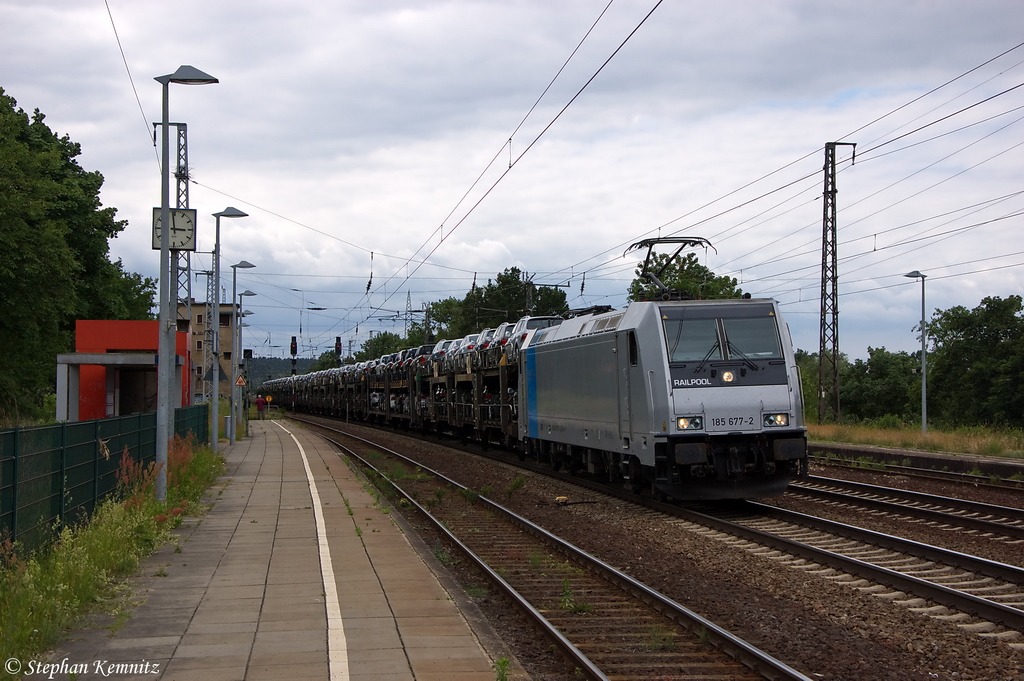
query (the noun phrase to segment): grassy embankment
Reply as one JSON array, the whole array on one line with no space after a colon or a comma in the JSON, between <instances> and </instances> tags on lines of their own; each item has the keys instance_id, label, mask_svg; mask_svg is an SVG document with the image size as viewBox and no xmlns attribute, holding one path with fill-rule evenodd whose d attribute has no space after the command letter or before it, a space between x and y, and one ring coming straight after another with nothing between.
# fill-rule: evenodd
<instances>
[{"instance_id":1,"label":"grassy embankment","mask_svg":"<svg viewBox=\"0 0 1024 681\"><path fill-rule=\"evenodd\" d=\"M0 543L0 659L16 658L23 661L35 658L57 642L88 613L98 608L113 607L120 623L129 615L116 595L125 578L137 570L141 561L172 539L171 530L179 525L183 515L201 515L204 509L198 501L224 470L224 461L207 446L198 446L194 440L183 440L176 437L168 452L167 501L161 504L155 500L156 466L152 464L145 468L123 454L118 475L119 492L103 502L88 521L75 526L62 525L54 528L54 541L47 547L26 556L10 539Z\"/></svg>"},{"instance_id":2,"label":"grassy embankment","mask_svg":"<svg viewBox=\"0 0 1024 681\"><path fill-rule=\"evenodd\" d=\"M1001 430L982 428L961 428L950 431L931 431L922 434L919 428L883 428L861 425L808 425L808 437L811 441L860 444L938 452L958 453L1016 458L1024 458L1024 430Z\"/></svg>"}]
</instances>

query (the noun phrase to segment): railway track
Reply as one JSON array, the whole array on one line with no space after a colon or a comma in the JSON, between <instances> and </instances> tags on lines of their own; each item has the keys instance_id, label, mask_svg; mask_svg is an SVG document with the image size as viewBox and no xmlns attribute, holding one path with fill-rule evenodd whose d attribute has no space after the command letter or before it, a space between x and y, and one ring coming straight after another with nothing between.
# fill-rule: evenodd
<instances>
[{"instance_id":1,"label":"railway track","mask_svg":"<svg viewBox=\"0 0 1024 681\"><path fill-rule=\"evenodd\" d=\"M747 542L746 548L799 569L824 576L899 603L918 613L955 623L965 630L1009 643L1024 650L1024 569L868 530L752 502L745 502L730 509L699 512L691 510L666 511L678 516L688 530L722 533L722 540Z\"/></svg>"},{"instance_id":2,"label":"railway track","mask_svg":"<svg viewBox=\"0 0 1024 681\"><path fill-rule=\"evenodd\" d=\"M1024 480L992 474L988 475L920 467L880 461L874 464L867 464L862 460L840 457L831 454L815 455L809 451L808 459L812 463L824 466L844 469L875 472L919 479L960 484L997 489L1005 489L1024 490ZM870 457L877 453L871 450L864 450L864 455Z\"/></svg>"},{"instance_id":3,"label":"railway track","mask_svg":"<svg viewBox=\"0 0 1024 681\"><path fill-rule=\"evenodd\" d=\"M326 438L396 489L402 504L413 505L483 575L526 613L580 673L591 679L769 679L810 681L809 678L693 612L490 500L384 447L324 425L306 421L320 428L328 428L347 440L345 444L332 437Z\"/></svg>"},{"instance_id":4,"label":"railway track","mask_svg":"<svg viewBox=\"0 0 1024 681\"><path fill-rule=\"evenodd\" d=\"M645 506L687 530L698 532L802 570L897 603L918 613L959 626L962 630L1007 643L1015 649L1024 651L1024 570L1016 567L772 507L759 504L704 513L642 497L606 485L491 453L486 456L585 488ZM959 504L960 515L938 516L918 499L919 512L930 514L931 522L944 522L991 523L990 518L968 518L962 515L983 512L990 517L998 507L971 507L969 503ZM999 529L1015 526L1012 508L1000 516ZM1004 541L1020 541L1004 534ZM978 525L988 531L996 529L988 525ZM898 506L892 512L908 510Z\"/></svg>"},{"instance_id":5,"label":"railway track","mask_svg":"<svg viewBox=\"0 0 1024 681\"><path fill-rule=\"evenodd\" d=\"M967 531L1010 543L1024 543L1024 510L892 488L810 475L807 479L791 483L786 495L802 496L834 504L862 507L904 518L917 518L942 529Z\"/></svg>"}]
</instances>

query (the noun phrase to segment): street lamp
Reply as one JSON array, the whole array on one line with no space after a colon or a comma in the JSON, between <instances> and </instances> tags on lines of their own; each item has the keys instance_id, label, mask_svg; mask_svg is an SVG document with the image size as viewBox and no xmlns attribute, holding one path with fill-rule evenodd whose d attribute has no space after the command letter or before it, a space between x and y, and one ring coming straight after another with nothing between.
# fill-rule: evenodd
<instances>
[{"instance_id":1,"label":"street lamp","mask_svg":"<svg viewBox=\"0 0 1024 681\"><path fill-rule=\"evenodd\" d=\"M195 85L219 83L218 79L188 65L182 65L172 74L160 76L154 79L162 85L161 151L161 224L159 280L158 377L155 456L157 474L155 484L156 499L161 502L166 500L168 449L173 427L175 402L180 403L180 397L174 401L176 360L176 309L171 307L172 282L177 282L176 272L171 270L170 241L170 212L169 101L169 83Z\"/></svg>"},{"instance_id":2,"label":"street lamp","mask_svg":"<svg viewBox=\"0 0 1024 681\"><path fill-rule=\"evenodd\" d=\"M237 295L237 268L247 269L256 267L251 263L244 260L231 266L232 270L232 296L231 300L232 306L232 364L230 394L229 402L231 418L231 426L229 430L229 444L234 445L236 438L237 422L241 415L238 405L239 392L236 385L238 374L237 367L239 363L240 344L238 342L238 323L239 317L238 313L241 309L241 302ZM236 298L239 300L238 307L234 307ZM256 295L247 289L248 295Z\"/></svg>"},{"instance_id":3,"label":"street lamp","mask_svg":"<svg viewBox=\"0 0 1024 681\"><path fill-rule=\"evenodd\" d=\"M904 275L909 278L920 278L921 284L921 397L922 422L921 427L922 433L927 433L927 399L926 376L926 329L925 282L926 275L917 270L915 270Z\"/></svg>"},{"instance_id":4,"label":"street lamp","mask_svg":"<svg viewBox=\"0 0 1024 681\"><path fill-rule=\"evenodd\" d=\"M238 333L239 337L238 345L239 349L239 363L235 366L238 366L240 372L244 371L247 386L245 390L249 390L248 383L249 378L248 367L244 362L241 338L242 329L250 327L250 325L240 320ZM245 404L244 393L239 395L239 402L238 407L239 417L244 424L244 436L249 437L249 425L247 415L243 417L242 413ZM241 318L255 313L247 310L241 313Z\"/></svg>"},{"instance_id":5,"label":"street lamp","mask_svg":"<svg viewBox=\"0 0 1024 681\"><path fill-rule=\"evenodd\" d=\"M231 266L233 271L232 296L232 366L230 395L231 417L231 426L229 436L229 443L234 445L236 437L236 424L242 415L239 406L239 393L237 384L238 376L238 368L240 361L241 345L239 339L238 323L240 315L236 314L241 310L241 297L236 294L237 288L237 268L247 269L256 267L251 263L244 260ZM246 289L240 296L257 295ZM238 308L234 307L236 297L238 301Z\"/></svg>"},{"instance_id":6,"label":"street lamp","mask_svg":"<svg viewBox=\"0 0 1024 681\"><path fill-rule=\"evenodd\" d=\"M219 432L220 361L219 331L220 321L220 299L213 301L216 319L206 321L213 324L213 353L214 358L212 372L213 395L211 413L212 426L211 439L211 447L218 452ZM246 217L249 215L233 207L227 207L223 211L213 214L216 219L215 243L213 257L214 286L213 290L217 298L219 298L220 286L220 221L221 217L232 218ZM230 423L226 429L230 432Z\"/></svg>"}]
</instances>

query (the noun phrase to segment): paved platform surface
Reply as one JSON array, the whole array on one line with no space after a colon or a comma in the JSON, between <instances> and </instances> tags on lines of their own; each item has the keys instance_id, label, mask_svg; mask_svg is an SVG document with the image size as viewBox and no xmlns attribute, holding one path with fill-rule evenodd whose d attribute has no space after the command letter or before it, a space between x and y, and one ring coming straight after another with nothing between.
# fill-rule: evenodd
<instances>
[{"instance_id":1,"label":"paved platform surface","mask_svg":"<svg viewBox=\"0 0 1024 681\"><path fill-rule=\"evenodd\" d=\"M250 436L223 450L229 470L212 494L213 507L205 517L182 525L180 552L168 546L146 562L132 616L117 630L97 628L76 631L50 658L50 663L89 664L88 674L57 674L53 678L87 678L103 676L94 665L115 671L106 678L222 681L280 679L490 681L495 678L491 660L456 604L389 514L385 513L342 459L324 441L291 422L251 421Z\"/></svg>"}]
</instances>

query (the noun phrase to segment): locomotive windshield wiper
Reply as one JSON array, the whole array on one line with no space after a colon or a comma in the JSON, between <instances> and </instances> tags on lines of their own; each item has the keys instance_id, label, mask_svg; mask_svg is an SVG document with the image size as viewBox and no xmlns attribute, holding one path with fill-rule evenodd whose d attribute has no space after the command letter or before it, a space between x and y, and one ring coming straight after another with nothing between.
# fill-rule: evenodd
<instances>
[{"instance_id":1,"label":"locomotive windshield wiper","mask_svg":"<svg viewBox=\"0 0 1024 681\"><path fill-rule=\"evenodd\" d=\"M727 346L731 355L734 354L744 361L744 363L754 371L758 371L759 367L745 354L741 351L729 340L727 340Z\"/></svg>"},{"instance_id":2,"label":"locomotive windshield wiper","mask_svg":"<svg viewBox=\"0 0 1024 681\"><path fill-rule=\"evenodd\" d=\"M719 347L719 343L717 340L712 346L698 365L693 372L700 373L704 368L711 356Z\"/></svg>"}]
</instances>

